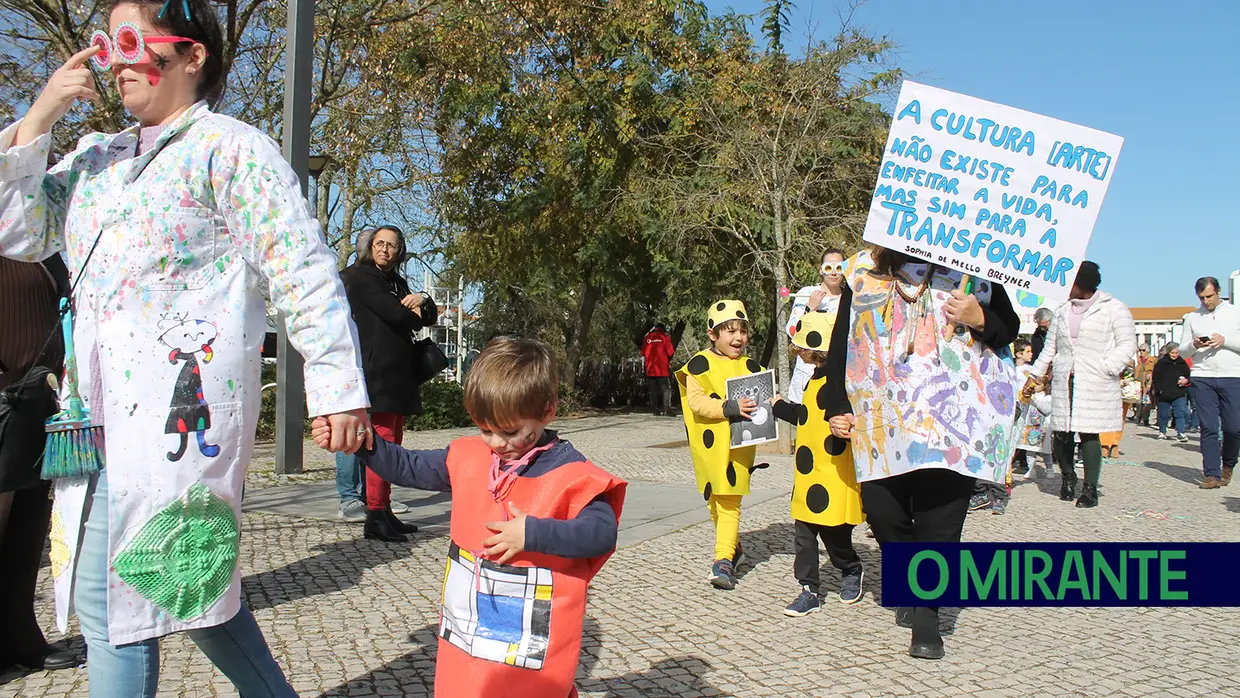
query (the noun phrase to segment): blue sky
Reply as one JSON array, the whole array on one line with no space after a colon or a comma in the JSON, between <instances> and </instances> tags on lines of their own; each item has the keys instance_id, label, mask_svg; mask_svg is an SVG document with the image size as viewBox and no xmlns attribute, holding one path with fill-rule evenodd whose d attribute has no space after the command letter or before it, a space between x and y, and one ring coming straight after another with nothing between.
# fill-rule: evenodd
<instances>
[{"instance_id":1,"label":"blue sky","mask_svg":"<svg viewBox=\"0 0 1240 698\"><path fill-rule=\"evenodd\" d=\"M1223 280L1240 267L1240 227L1229 212L1239 196L1240 168L1233 164L1240 149L1228 145L1229 136L1240 134L1240 3L1231 0L1171 2L1146 0L1043 0L1037 3L961 0L933 3L910 0L871 0L857 10L853 21L876 35L886 35L899 46L895 62L917 81L1117 134L1125 139L1087 254L1103 268L1103 288L1132 306L1196 305L1192 282L1206 274ZM831 36L839 25L836 2L801 0L792 17L792 31L801 44L809 26L820 39ZM756 13L765 5L761 0L707 1L712 10Z\"/></svg>"}]
</instances>

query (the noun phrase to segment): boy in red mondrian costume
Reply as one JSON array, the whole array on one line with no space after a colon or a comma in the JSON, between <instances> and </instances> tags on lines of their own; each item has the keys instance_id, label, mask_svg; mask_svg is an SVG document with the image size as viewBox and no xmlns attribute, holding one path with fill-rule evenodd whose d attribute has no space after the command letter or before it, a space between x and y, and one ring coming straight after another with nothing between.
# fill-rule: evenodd
<instances>
[{"instance_id":1,"label":"boy in red mondrian costume","mask_svg":"<svg viewBox=\"0 0 1240 698\"><path fill-rule=\"evenodd\" d=\"M545 428L555 416L558 400L558 374L553 356L547 345L531 339L499 338L489 343L472 366L465 388L465 407L482 432L477 436L460 438L443 450L413 451L375 438L373 450L357 452L363 463L389 482L401 486L452 493L449 552L444 584L435 681L437 698L566 698L577 695L574 679L578 663L588 584L614 551L626 483L592 464L569 443ZM321 446L330 442L330 426L321 417L313 423L313 436Z\"/></svg>"}]
</instances>

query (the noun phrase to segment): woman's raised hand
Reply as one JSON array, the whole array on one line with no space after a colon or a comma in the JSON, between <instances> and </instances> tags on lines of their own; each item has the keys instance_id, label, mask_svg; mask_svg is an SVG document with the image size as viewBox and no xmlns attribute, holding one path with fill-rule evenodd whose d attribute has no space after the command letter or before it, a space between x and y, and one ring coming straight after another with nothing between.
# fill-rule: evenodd
<instances>
[{"instance_id":1,"label":"woman's raised hand","mask_svg":"<svg viewBox=\"0 0 1240 698\"><path fill-rule=\"evenodd\" d=\"M958 289L952 292L952 297L944 306L944 314L948 322L954 325L962 325L979 331L984 329L985 323L985 316L975 295L967 294Z\"/></svg>"},{"instance_id":2,"label":"woman's raised hand","mask_svg":"<svg viewBox=\"0 0 1240 698\"><path fill-rule=\"evenodd\" d=\"M61 119L78 100L98 101L99 97L94 88L94 75L86 64L100 49L96 44L74 55L52 74L40 95L24 116L14 142L15 146L27 145L50 131L53 125Z\"/></svg>"}]
</instances>

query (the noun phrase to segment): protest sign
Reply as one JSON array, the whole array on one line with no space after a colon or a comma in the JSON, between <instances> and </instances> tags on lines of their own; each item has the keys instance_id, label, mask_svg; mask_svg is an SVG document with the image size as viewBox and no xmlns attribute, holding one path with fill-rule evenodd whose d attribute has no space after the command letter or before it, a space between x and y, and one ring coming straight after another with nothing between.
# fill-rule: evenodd
<instances>
[{"instance_id":1,"label":"protest sign","mask_svg":"<svg viewBox=\"0 0 1240 698\"><path fill-rule=\"evenodd\" d=\"M1018 289L1008 295L1011 303L1016 312L1020 322L1019 334L1024 335L1032 334L1037 328L1035 316L1038 309L1046 308L1053 312L1063 303L1061 302Z\"/></svg>"},{"instance_id":2,"label":"protest sign","mask_svg":"<svg viewBox=\"0 0 1240 698\"><path fill-rule=\"evenodd\" d=\"M863 240L1010 287L1057 300L1065 300L1082 260L1124 139L1119 136L906 80L902 86L866 224Z\"/></svg>"}]
</instances>

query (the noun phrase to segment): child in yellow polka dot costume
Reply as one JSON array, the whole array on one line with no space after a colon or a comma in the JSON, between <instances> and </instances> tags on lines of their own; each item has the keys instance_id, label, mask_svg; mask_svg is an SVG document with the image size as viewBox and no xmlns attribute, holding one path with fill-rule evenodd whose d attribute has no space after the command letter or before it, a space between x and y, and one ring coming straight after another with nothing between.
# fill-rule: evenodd
<instances>
[{"instance_id":1,"label":"child in yellow polka dot costume","mask_svg":"<svg viewBox=\"0 0 1240 698\"><path fill-rule=\"evenodd\" d=\"M818 537L822 539L832 563L841 573L840 601L851 604L862 599L863 567L851 539L854 526L865 521L849 443L832 435L826 418L825 394L827 349L836 320L836 313L812 312L804 315L797 324L792 341L803 361L816 367L804 390L801 405L775 398L772 410L777 418L797 425L794 478L791 513L794 520L795 574L802 587L801 593L784 611L787 616L803 616L821 609Z\"/></svg>"},{"instance_id":2,"label":"child in yellow polka dot costume","mask_svg":"<svg viewBox=\"0 0 1240 698\"><path fill-rule=\"evenodd\" d=\"M756 451L754 447L731 449L731 422L750 418L758 407L753 399L726 400L726 379L763 371L758 362L744 355L749 333L748 317L743 303L738 300L723 300L711 305L707 316L708 336L712 346L691 358L688 363L676 372L698 488L707 502L716 528L715 558L709 580L714 587L731 590L736 584L734 573L744 553L739 543L740 505L742 496L747 494Z\"/></svg>"}]
</instances>

